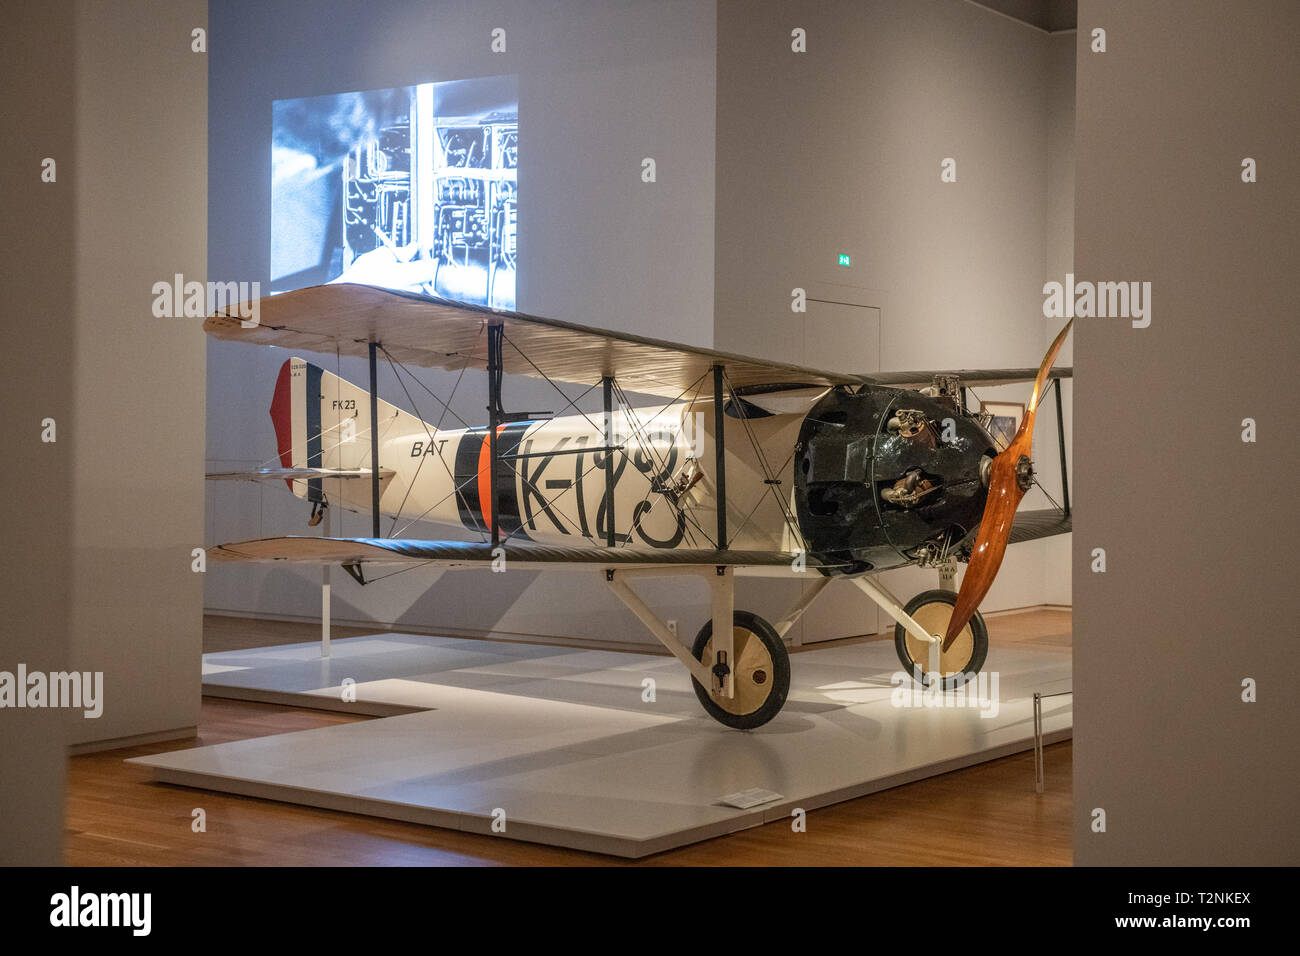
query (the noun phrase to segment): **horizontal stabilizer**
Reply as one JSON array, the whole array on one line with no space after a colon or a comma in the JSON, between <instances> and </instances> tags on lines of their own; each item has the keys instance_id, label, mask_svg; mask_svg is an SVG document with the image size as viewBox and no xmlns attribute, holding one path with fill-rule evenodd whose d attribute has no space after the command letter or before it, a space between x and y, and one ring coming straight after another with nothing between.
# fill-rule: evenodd
<instances>
[{"instance_id":1,"label":"horizontal stabilizer","mask_svg":"<svg viewBox=\"0 0 1300 956\"><path fill-rule=\"evenodd\" d=\"M336 469L300 467L302 468L265 468L248 471L213 472L205 474L207 480L264 480L327 479L370 479L373 473L370 468ZM379 478L386 479L397 473L392 469L380 467Z\"/></svg>"}]
</instances>

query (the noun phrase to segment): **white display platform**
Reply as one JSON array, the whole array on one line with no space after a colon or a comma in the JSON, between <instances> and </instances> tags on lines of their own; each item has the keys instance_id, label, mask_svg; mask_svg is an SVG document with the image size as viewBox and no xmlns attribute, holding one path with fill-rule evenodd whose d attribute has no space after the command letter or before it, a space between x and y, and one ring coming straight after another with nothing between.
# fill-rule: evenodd
<instances>
[{"instance_id":1,"label":"white display platform","mask_svg":"<svg viewBox=\"0 0 1300 956\"><path fill-rule=\"evenodd\" d=\"M998 672L998 713L987 718L975 707L897 706L890 678L900 668L890 640L820 648L792 655L793 689L781 715L755 732L730 731L703 715L683 666L667 656L395 634L335 640L327 661L314 643L206 655L204 693L301 704L303 698L360 713L407 711L396 716L137 758L159 781L493 835L493 811L505 810L506 830L498 836L636 858L813 809L1033 747L1032 695L1070 689L1070 653L1017 644L991 648L985 670ZM1044 729L1048 743L1071 736L1072 696L1043 701ZM752 787L775 791L782 799L746 811L723 805L720 798ZM355 680L356 705L342 702L344 679ZM643 702L644 679L655 680L655 703Z\"/></svg>"}]
</instances>

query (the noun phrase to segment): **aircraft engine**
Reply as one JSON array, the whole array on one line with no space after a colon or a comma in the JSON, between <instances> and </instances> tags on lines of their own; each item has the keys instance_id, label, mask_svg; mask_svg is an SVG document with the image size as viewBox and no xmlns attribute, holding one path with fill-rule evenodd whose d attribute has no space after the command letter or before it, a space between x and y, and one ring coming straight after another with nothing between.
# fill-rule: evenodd
<instances>
[{"instance_id":1,"label":"aircraft engine","mask_svg":"<svg viewBox=\"0 0 1300 956\"><path fill-rule=\"evenodd\" d=\"M946 396L930 397L920 392L865 386L855 391L845 388L831 390L806 416L796 445L795 478L797 516L811 552L851 562L853 571L881 570L956 551L978 525L986 502L989 464L996 453L995 441L978 421Z\"/></svg>"}]
</instances>

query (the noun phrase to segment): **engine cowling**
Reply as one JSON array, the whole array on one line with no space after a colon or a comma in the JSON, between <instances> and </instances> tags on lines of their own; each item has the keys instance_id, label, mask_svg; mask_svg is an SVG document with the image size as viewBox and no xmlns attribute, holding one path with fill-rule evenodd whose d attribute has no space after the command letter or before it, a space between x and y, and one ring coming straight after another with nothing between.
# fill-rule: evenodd
<instances>
[{"instance_id":1,"label":"engine cowling","mask_svg":"<svg viewBox=\"0 0 1300 956\"><path fill-rule=\"evenodd\" d=\"M809 550L818 556L851 564L850 572L885 569L912 563L925 548L936 544L954 548L971 535L980 521L987 494L987 463L997 451L994 440L975 418L959 410L950 400L933 398L916 391L866 386L856 391L833 389L805 417L797 443L794 472L796 513Z\"/></svg>"}]
</instances>

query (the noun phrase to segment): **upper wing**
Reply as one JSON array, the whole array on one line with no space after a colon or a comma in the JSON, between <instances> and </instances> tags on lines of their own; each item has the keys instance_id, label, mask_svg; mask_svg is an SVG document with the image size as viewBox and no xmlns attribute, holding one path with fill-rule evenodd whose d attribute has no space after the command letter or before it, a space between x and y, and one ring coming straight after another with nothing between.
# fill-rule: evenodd
<instances>
[{"instance_id":1,"label":"upper wing","mask_svg":"<svg viewBox=\"0 0 1300 956\"><path fill-rule=\"evenodd\" d=\"M354 564L369 563L392 564L428 563L441 567L484 567L497 558L491 544L454 541L381 538L339 538L312 536L284 536L217 545L207 550L212 560L241 561L281 561L316 564ZM538 568L678 565L774 567L794 565L797 555L788 552L681 549L647 549L545 546L526 544L505 544L500 547L509 566ZM807 556L804 563L811 568L828 567Z\"/></svg>"},{"instance_id":2,"label":"upper wing","mask_svg":"<svg viewBox=\"0 0 1300 956\"><path fill-rule=\"evenodd\" d=\"M503 372L587 384L604 375L614 376L626 390L673 398L696 387L715 365L723 365L733 388L777 384L830 385L867 383L865 376L825 372L784 363L765 361L628 334L417 294L338 282L265 297L258 301L258 324L243 328L239 312L249 316L249 306L208 317L203 329L218 339L366 357L369 341L379 342L394 360L418 366L458 370L462 368L487 369L488 350L485 324L501 324L508 344L503 351Z\"/></svg>"},{"instance_id":3,"label":"upper wing","mask_svg":"<svg viewBox=\"0 0 1300 956\"><path fill-rule=\"evenodd\" d=\"M212 314L204 323L205 332L219 339L366 357L369 341L379 342L394 360L418 366L456 370L463 368L487 369L488 345L483 330L486 324L502 324L508 343L503 355L503 372L588 384L602 376L614 376L626 390L673 398L696 387L715 365L724 365L731 387L739 390L782 385L821 386L874 384L911 389L930 385L936 374L957 375L964 381L994 385L1034 379L1038 369L905 371L864 375L833 372L753 358L419 294L350 283L332 283L261 298L257 303L257 324L244 325L252 304L241 304L232 312ZM1070 376L1071 368L1057 368L1052 377Z\"/></svg>"},{"instance_id":4,"label":"upper wing","mask_svg":"<svg viewBox=\"0 0 1300 956\"><path fill-rule=\"evenodd\" d=\"M878 373L871 376L873 383L902 388L919 388L930 385L936 376L956 376L963 383L975 383L993 386L1035 380L1039 368L1017 368L1013 369L949 370L910 371ZM1050 369L1049 379L1072 378L1072 366L1061 366Z\"/></svg>"}]
</instances>

